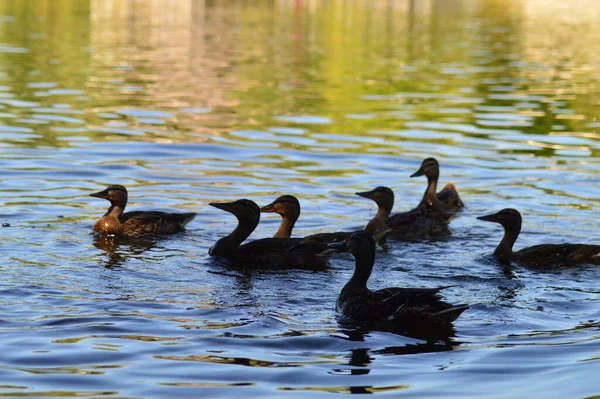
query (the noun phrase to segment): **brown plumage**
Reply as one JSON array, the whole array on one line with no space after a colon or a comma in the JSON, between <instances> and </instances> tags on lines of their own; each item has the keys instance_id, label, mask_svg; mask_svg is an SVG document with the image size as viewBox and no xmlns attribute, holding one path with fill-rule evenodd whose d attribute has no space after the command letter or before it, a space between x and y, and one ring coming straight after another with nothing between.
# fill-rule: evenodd
<instances>
[{"instance_id":1,"label":"brown plumage","mask_svg":"<svg viewBox=\"0 0 600 399\"><path fill-rule=\"evenodd\" d=\"M426 176L428 181L427 188L419 205L424 205L431 209L448 214L455 213L465 206L461 199L456 186L452 183L447 183L440 192L436 194L437 185L439 178L440 171L438 161L434 158L426 158L422 163L418 171L409 176L412 177Z\"/></svg>"},{"instance_id":2,"label":"brown plumage","mask_svg":"<svg viewBox=\"0 0 600 399\"><path fill-rule=\"evenodd\" d=\"M495 257L502 263L508 263L514 261L533 268L551 268L569 266L581 264L595 264L600 265L600 245L578 244L565 243L563 244L542 244L524 248L514 253L513 246L517 239L521 230L522 220L521 214L517 210L506 208L494 214L478 217L477 219L490 222L498 223L504 227L504 236L494 252Z\"/></svg>"},{"instance_id":3,"label":"brown plumage","mask_svg":"<svg viewBox=\"0 0 600 399\"><path fill-rule=\"evenodd\" d=\"M427 188L420 203L412 210L391 215L394 202L394 192L387 187L380 186L370 191L355 193L360 196L371 199L377 203L378 211L374 218L366 225L365 230L372 231L384 226L393 229L388 233L388 237L397 239L412 238L428 238L450 234L448 225L451 220L464 205L454 184L448 183L440 192L436 193L439 176L439 163L433 158L427 158L422 163L418 171L411 175L411 177L426 176L428 180Z\"/></svg>"},{"instance_id":4,"label":"brown plumage","mask_svg":"<svg viewBox=\"0 0 600 399\"><path fill-rule=\"evenodd\" d=\"M91 196L108 200L112 204L104 216L94 224L93 231L103 233L129 237L140 237L154 235L173 234L184 230L184 226L188 223L195 217L196 213L171 213L156 211L136 211L124 213L128 198L128 194L126 188L121 185L112 185L104 190L90 195Z\"/></svg>"},{"instance_id":5,"label":"brown plumage","mask_svg":"<svg viewBox=\"0 0 600 399\"><path fill-rule=\"evenodd\" d=\"M377 213L364 229L371 232L384 226L391 229L388 234L388 237L397 239L414 238L427 238L449 234L448 224L450 220L445 213L438 212L424 205L420 205L409 211L394 214L390 216L394 203L394 193L390 188L381 186L369 191L357 193L356 194L365 198L369 198L376 202L378 209Z\"/></svg>"},{"instance_id":6,"label":"brown plumage","mask_svg":"<svg viewBox=\"0 0 600 399\"><path fill-rule=\"evenodd\" d=\"M276 233L272 238L290 238L296 222L300 215L300 204L297 198L292 195L282 195L270 204L259 209L264 213L278 213L281 217L281 223ZM327 244L333 242L345 241L354 231L348 232L318 233L302 237L305 243L309 242ZM376 241L383 239L389 230L382 226L382 228L371 231Z\"/></svg>"}]
</instances>

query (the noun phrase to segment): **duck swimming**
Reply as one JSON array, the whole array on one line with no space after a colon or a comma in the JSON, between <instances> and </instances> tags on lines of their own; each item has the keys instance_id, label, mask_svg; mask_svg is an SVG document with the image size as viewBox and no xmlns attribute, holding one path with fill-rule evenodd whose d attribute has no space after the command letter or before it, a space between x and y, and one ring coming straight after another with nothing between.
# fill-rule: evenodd
<instances>
[{"instance_id":1,"label":"duck swimming","mask_svg":"<svg viewBox=\"0 0 600 399\"><path fill-rule=\"evenodd\" d=\"M99 192L90 194L90 196L108 200L111 204L108 210L103 217L94 224L93 229L94 232L103 233L136 238L144 236L168 234L176 233L184 230L184 226L188 223L195 217L196 213L171 213L156 211L142 211L124 212L128 199L128 193L125 187L121 185L111 185L104 190Z\"/></svg>"},{"instance_id":2,"label":"duck swimming","mask_svg":"<svg viewBox=\"0 0 600 399\"><path fill-rule=\"evenodd\" d=\"M527 247L513 253L513 246L517 239L521 230L522 220L521 214L515 209L506 208L496 213L479 217L477 219L490 222L498 223L504 227L504 235L500 243L494 251L494 255L501 263L508 263L514 261L533 268L549 268L582 264L595 264L600 265L600 245L576 244L544 244Z\"/></svg>"},{"instance_id":3,"label":"duck swimming","mask_svg":"<svg viewBox=\"0 0 600 399\"><path fill-rule=\"evenodd\" d=\"M327 243L305 240L301 238L263 238L242 244L255 229L260 221L260 208L253 201L246 199L241 199L236 201L227 203L210 203L210 205L231 213L238 219L238 224L232 233L218 240L209 251L209 255L222 257L227 259L235 265L252 268L273 269L299 268L304 269L321 269L328 266L328 260L335 251L327 247Z\"/></svg>"},{"instance_id":4,"label":"duck swimming","mask_svg":"<svg viewBox=\"0 0 600 399\"><path fill-rule=\"evenodd\" d=\"M336 309L344 318L354 322L371 324L380 327L394 325L404 329L420 328L424 326L437 327L447 327L467 309L468 305L452 305L441 300L439 292L446 287L430 288L386 288L375 291L368 290L367 282L371 274L375 259L376 248L372 236L367 232L356 232L344 242L328 244L331 248L348 251L354 256L356 261L354 274L342 289L337 299Z\"/></svg>"},{"instance_id":5,"label":"duck swimming","mask_svg":"<svg viewBox=\"0 0 600 399\"><path fill-rule=\"evenodd\" d=\"M296 222L300 215L300 204L297 198L292 195L282 195L270 204L259 209L264 213L278 213L281 217L281 223L276 233L272 238L290 238ZM331 233L318 233L303 237L304 242L308 242L312 241L327 244L331 242L336 242L343 241L349 237L353 232L335 232ZM383 225L381 229L374 229L372 232L377 242L386 236L389 231Z\"/></svg>"},{"instance_id":6,"label":"duck swimming","mask_svg":"<svg viewBox=\"0 0 600 399\"><path fill-rule=\"evenodd\" d=\"M372 232L376 229L381 229L381 226L391 229L387 235L391 238L399 239L412 238L429 238L433 236L442 236L450 233L448 226L450 219L446 214L431 210L424 205L420 205L412 210L395 214L390 216L394 203L394 193L390 188L381 186L369 191L355 193L362 197L372 199L378 206L378 211L374 218L366 225L365 230Z\"/></svg>"},{"instance_id":7,"label":"duck swimming","mask_svg":"<svg viewBox=\"0 0 600 399\"><path fill-rule=\"evenodd\" d=\"M438 161L434 158L426 158L422 163L417 172L413 173L410 177L426 176L428 182L427 187L419 206L424 205L436 211L446 213L454 213L464 207L464 204L460 198L457 188L453 183L446 184L440 192L436 193L440 170Z\"/></svg>"}]
</instances>

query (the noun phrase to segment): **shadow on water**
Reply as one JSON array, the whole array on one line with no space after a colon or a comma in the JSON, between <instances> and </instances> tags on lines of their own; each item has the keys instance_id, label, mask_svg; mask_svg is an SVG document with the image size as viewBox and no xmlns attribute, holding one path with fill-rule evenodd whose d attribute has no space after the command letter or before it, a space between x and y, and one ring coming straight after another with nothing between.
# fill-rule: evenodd
<instances>
[{"instance_id":1,"label":"shadow on water","mask_svg":"<svg viewBox=\"0 0 600 399\"><path fill-rule=\"evenodd\" d=\"M126 263L129 258L138 256L155 247L159 239L152 240L146 239L142 240L138 239L132 239L111 235L95 234L93 238L93 246L105 252L106 258L102 265L108 269L113 269L121 267Z\"/></svg>"},{"instance_id":2,"label":"shadow on water","mask_svg":"<svg viewBox=\"0 0 600 399\"><path fill-rule=\"evenodd\" d=\"M338 324L342 328L339 332L345 335L349 341L365 342L369 333L377 331L395 334L406 337L423 341L422 343L398 347L389 348L389 353L402 354L407 354L424 353L451 350L461 343L454 340L456 332L452 326L443 328L430 328L426 327L414 328L409 328L389 325L373 327L367 326L362 326L351 323L339 321ZM383 351L388 351L384 348Z\"/></svg>"}]
</instances>

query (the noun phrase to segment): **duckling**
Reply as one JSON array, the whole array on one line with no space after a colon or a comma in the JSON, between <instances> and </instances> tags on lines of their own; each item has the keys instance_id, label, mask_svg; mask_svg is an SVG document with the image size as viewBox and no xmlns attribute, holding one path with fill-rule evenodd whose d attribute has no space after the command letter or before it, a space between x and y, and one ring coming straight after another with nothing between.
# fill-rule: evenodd
<instances>
[{"instance_id":1,"label":"duckling","mask_svg":"<svg viewBox=\"0 0 600 399\"><path fill-rule=\"evenodd\" d=\"M222 257L227 259L234 265L252 268L273 269L299 268L304 269L322 269L328 266L328 260L335 251L328 248L326 243L311 241L306 241L300 238L265 238L252 241L242 245L243 241L256 229L260 219L260 208L253 201L246 199L241 199L230 203L210 203L210 205L231 213L238 219L238 225L231 234L218 240L209 251L209 255Z\"/></svg>"},{"instance_id":2,"label":"duckling","mask_svg":"<svg viewBox=\"0 0 600 399\"><path fill-rule=\"evenodd\" d=\"M371 274L375 259L376 250L374 240L368 232L356 232L344 242L328 244L330 247L349 252L354 256L356 261L354 274L342 289L336 301L336 309L344 318L355 322L373 324L379 328L392 325L406 329L428 326L435 327L447 327L467 309L468 305L452 305L441 300L439 292L446 287L428 288L386 288L375 291L368 290L367 282Z\"/></svg>"},{"instance_id":3,"label":"duckling","mask_svg":"<svg viewBox=\"0 0 600 399\"><path fill-rule=\"evenodd\" d=\"M152 235L173 234L184 230L184 226L188 223L195 217L196 213L169 213L157 211L136 211L124 213L128 198L128 193L125 187L121 185L111 185L104 190L99 192L90 194L90 196L105 199L110 201L111 205L106 213L93 227L94 232L111 234L133 238Z\"/></svg>"},{"instance_id":4,"label":"duckling","mask_svg":"<svg viewBox=\"0 0 600 399\"><path fill-rule=\"evenodd\" d=\"M276 233L272 238L290 238L295 224L300 215L300 204L297 198L292 195L282 195L270 204L260 208L260 212L269 213L273 212L279 214L282 218L281 223ZM303 237L304 242L317 242L326 243L343 241L349 237L353 232L334 232L332 233L318 233ZM383 239L389 230L383 225L381 229L373 230L372 232L377 242Z\"/></svg>"},{"instance_id":5,"label":"duckling","mask_svg":"<svg viewBox=\"0 0 600 399\"><path fill-rule=\"evenodd\" d=\"M515 209L506 208L496 213L484 216L478 217L479 220L498 223L504 227L504 236L494 252L495 257L502 263L508 263L514 261L533 268L549 268L582 264L593 264L600 265L600 245L576 244L544 244L527 247L513 253L513 246L517 239L521 230L522 222L522 215Z\"/></svg>"},{"instance_id":6,"label":"duckling","mask_svg":"<svg viewBox=\"0 0 600 399\"><path fill-rule=\"evenodd\" d=\"M365 230L372 232L376 229L380 229L384 226L391 229L388 234L389 237L397 239L410 238L428 238L434 236L441 236L449 233L448 224L450 220L445 213L441 213L427 208L425 205L420 205L409 211L394 214L390 216L394 203L394 193L390 188L381 186L370 191L355 193L362 197L372 199L378 206L378 210L376 216L366 225Z\"/></svg>"},{"instance_id":7,"label":"duckling","mask_svg":"<svg viewBox=\"0 0 600 399\"><path fill-rule=\"evenodd\" d=\"M428 182L427 188L419 205L424 205L436 211L447 213L454 213L464 207L464 204L460 198L457 188L453 183L446 184L440 192L436 194L436 190L439 177L439 162L434 158L426 158L422 163L418 171L410 175L411 178L426 175Z\"/></svg>"}]
</instances>

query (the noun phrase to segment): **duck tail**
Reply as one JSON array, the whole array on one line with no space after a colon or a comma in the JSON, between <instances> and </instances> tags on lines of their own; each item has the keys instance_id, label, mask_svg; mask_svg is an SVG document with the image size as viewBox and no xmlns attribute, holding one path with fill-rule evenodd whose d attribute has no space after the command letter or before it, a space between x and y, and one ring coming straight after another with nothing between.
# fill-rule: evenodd
<instances>
[{"instance_id":1,"label":"duck tail","mask_svg":"<svg viewBox=\"0 0 600 399\"><path fill-rule=\"evenodd\" d=\"M469 306L465 304L457 305L451 307L435 313L431 315L433 319L442 324L450 324L460 316L465 310L469 309Z\"/></svg>"},{"instance_id":2,"label":"duck tail","mask_svg":"<svg viewBox=\"0 0 600 399\"><path fill-rule=\"evenodd\" d=\"M452 182L450 182L445 184L443 188L439 191L437 195L439 200L448 204L450 204L458 208L464 207L464 204L460 196L457 186Z\"/></svg>"},{"instance_id":3,"label":"duck tail","mask_svg":"<svg viewBox=\"0 0 600 399\"><path fill-rule=\"evenodd\" d=\"M184 226L195 218L196 214L197 213L185 213L178 215L179 217L179 221L182 227Z\"/></svg>"}]
</instances>

